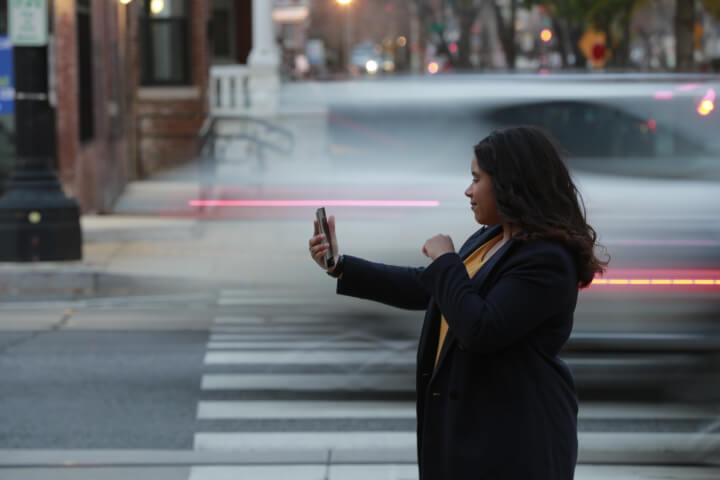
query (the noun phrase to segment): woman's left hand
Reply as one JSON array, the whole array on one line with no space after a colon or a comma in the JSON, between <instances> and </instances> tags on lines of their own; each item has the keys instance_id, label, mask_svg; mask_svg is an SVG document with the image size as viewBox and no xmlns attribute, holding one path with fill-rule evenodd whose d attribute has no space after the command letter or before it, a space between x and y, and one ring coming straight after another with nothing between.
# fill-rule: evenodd
<instances>
[{"instance_id":1,"label":"woman's left hand","mask_svg":"<svg viewBox=\"0 0 720 480\"><path fill-rule=\"evenodd\" d=\"M433 260L446 253L454 253L455 251L451 237L446 235L439 234L426 241L423 247L422 253Z\"/></svg>"}]
</instances>

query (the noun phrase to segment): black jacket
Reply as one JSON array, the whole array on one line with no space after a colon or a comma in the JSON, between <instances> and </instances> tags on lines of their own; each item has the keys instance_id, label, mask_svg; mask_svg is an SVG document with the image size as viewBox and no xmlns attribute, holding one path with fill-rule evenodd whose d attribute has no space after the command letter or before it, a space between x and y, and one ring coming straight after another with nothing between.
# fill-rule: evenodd
<instances>
[{"instance_id":1,"label":"black jacket","mask_svg":"<svg viewBox=\"0 0 720 480\"><path fill-rule=\"evenodd\" d=\"M426 310L417 356L417 418L418 458L421 480L515 480L565 480L573 478L577 455L577 396L569 369L557 356L570 335L578 291L578 281L573 257L562 245L548 241L506 242L470 280L462 260L478 247L501 231L501 226L480 229L468 239L459 252L441 255L426 268L395 267L345 256L344 276L337 284L337 293L377 301L401 308ZM433 369L437 347L441 311L450 326L437 366Z\"/></svg>"}]
</instances>

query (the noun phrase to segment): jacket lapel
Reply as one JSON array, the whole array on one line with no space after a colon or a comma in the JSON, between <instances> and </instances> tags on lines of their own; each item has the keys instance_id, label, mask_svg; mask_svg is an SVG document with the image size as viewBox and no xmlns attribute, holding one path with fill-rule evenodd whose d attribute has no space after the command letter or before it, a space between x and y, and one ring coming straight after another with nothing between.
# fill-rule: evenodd
<instances>
[{"instance_id":1,"label":"jacket lapel","mask_svg":"<svg viewBox=\"0 0 720 480\"><path fill-rule=\"evenodd\" d=\"M439 331L440 312L435 301L431 299L426 314L420 336L417 361L424 371L426 366L431 370L433 366L436 352L437 344L431 341L432 335ZM458 255L464 260L481 245L497 234L498 230L502 228L501 224L496 226L483 227L472 235L475 239L464 244L458 252ZM429 347L434 347L430 353ZM432 357L432 363L430 363L429 357Z\"/></svg>"},{"instance_id":2,"label":"jacket lapel","mask_svg":"<svg viewBox=\"0 0 720 480\"><path fill-rule=\"evenodd\" d=\"M463 245L458 253L463 261L480 246L490 239L497 235L502 229L501 224L488 227L484 227L479 232L476 239Z\"/></svg>"},{"instance_id":3,"label":"jacket lapel","mask_svg":"<svg viewBox=\"0 0 720 480\"><path fill-rule=\"evenodd\" d=\"M514 241L511 239L504 245L485 263L471 280L475 292L479 292L485 282L500 262L509 252ZM434 378L448 352L454 345L456 339L451 328L449 329L446 336L441 352L431 378L431 383ZM473 245L468 254L462 256L463 260L473 252L486 241L498 233L496 229L488 230L489 235L481 235L477 242L473 242Z\"/></svg>"}]
</instances>

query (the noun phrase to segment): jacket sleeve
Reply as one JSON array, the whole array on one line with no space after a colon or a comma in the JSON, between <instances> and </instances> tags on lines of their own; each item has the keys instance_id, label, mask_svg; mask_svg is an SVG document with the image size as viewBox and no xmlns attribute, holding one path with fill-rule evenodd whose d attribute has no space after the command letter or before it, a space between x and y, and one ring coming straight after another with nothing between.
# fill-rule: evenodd
<instances>
[{"instance_id":1,"label":"jacket sleeve","mask_svg":"<svg viewBox=\"0 0 720 480\"><path fill-rule=\"evenodd\" d=\"M337 294L372 300L396 307L413 310L423 310L428 306L430 298L429 294L420 282L420 276L424 268L400 267L371 262L355 257L344 255L344 269L342 277L337 283Z\"/></svg>"},{"instance_id":2,"label":"jacket sleeve","mask_svg":"<svg viewBox=\"0 0 720 480\"><path fill-rule=\"evenodd\" d=\"M499 278L485 296L480 295L472 284L464 265L456 254L448 253L437 258L421 275L421 281L433 294L434 299L448 322L450 329L461 346L467 350L488 354L502 349L524 337L549 318L561 312L573 307L577 293L577 283L575 269L569 256L553 249L542 251L540 255L525 255L512 261L501 273Z\"/></svg>"}]
</instances>

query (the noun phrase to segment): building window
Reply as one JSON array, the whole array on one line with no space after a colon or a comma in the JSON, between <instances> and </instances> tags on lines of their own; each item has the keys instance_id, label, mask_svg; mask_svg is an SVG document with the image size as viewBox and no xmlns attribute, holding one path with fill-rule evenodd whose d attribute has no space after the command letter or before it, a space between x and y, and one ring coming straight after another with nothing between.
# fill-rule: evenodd
<instances>
[{"instance_id":1,"label":"building window","mask_svg":"<svg viewBox=\"0 0 720 480\"><path fill-rule=\"evenodd\" d=\"M140 40L141 62L141 84L146 85L190 85L189 59L189 43L188 0L140 0Z\"/></svg>"},{"instance_id":2,"label":"building window","mask_svg":"<svg viewBox=\"0 0 720 480\"><path fill-rule=\"evenodd\" d=\"M7 4L7 0L0 0L0 36L6 36L8 32L7 31L7 13L8 8Z\"/></svg>"},{"instance_id":3,"label":"building window","mask_svg":"<svg viewBox=\"0 0 720 480\"><path fill-rule=\"evenodd\" d=\"M211 23L213 60L220 63L227 62L235 62L235 40L234 35L235 3L231 0L213 0L211 7Z\"/></svg>"},{"instance_id":4,"label":"building window","mask_svg":"<svg viewBox=\"0 0 720 480\"><path fill-rule=\"evenodd\" d=\"M79 131L80 140L84 142L93 138L94 134L93 76L92 73L92 45L91 22L91 0L77 0L77 21L78 85Z\"/></svg>"}]
</instances>

